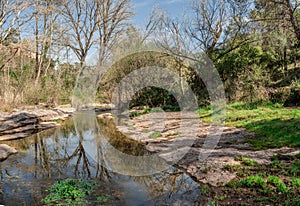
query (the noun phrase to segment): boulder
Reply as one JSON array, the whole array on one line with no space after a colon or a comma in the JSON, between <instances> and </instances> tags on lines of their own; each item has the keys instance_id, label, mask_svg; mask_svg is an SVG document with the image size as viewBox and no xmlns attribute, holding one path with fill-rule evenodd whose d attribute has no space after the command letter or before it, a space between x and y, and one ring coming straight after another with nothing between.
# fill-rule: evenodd
<instances>
[{"instance_id":1,"label":"boulder","mask_svg":"<svg viewBox=\"0 0 300 206\"><path fill-rule=\"evenodd\" d=\"M17 153L17 151L13 148L5 144L0 144L0 161L2 161L6 159L11 155Z\"/></svg>"}]
</instances>

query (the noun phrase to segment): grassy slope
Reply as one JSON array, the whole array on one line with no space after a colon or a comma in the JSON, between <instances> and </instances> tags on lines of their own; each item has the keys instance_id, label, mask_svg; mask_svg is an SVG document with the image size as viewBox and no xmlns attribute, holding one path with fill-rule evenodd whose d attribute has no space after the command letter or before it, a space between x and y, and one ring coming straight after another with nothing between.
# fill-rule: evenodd
<instances>
[{"instance_id":1,"label":"grassy slope","mask_svg":"<svg viewBox=\"0 0 300 206\"><path fill-rule=\"evenodd\" d=\"M255 149L262 149L280 147L287 146L291 147L295 147L300 146L300 108L284 108L278 104L267 104L260 106L252 104L235 103L227 104L226 125L246 128L248 131L255 132L256 135L254 139L248 139L248 142L252 144ZM212 111L210 107L200 108L199 110L200 116L204 121L209 122Z\"/></svg>"}]
</instances>

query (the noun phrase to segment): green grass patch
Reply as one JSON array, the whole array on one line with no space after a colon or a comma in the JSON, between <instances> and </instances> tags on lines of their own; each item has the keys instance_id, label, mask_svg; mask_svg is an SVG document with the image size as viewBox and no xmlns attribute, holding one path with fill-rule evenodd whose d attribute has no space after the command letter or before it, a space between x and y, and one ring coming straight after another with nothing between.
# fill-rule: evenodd
<instances>
[{"instance_id":1,"label":"green grass patch","mask_svg":"<svg viewBox=\"0 0 300 206\"><path fill-rule=\"evenodd\" d=\"M226 164L228 165L225 165L223 169L229 171L233 172L234 171L242 167L242 165L238 164L232 165Z\"/></svg>"},{"instance_id":2,"label":"green grass patch","mask_svg":"<svg viewBox=\"0 0 300 206\"><path fill-rule=\"evenodd\" d=\"M158 112L163 112L164 110L160 108L145 108L145 109L135 112L130 113L130 118L138 117L146 114Z\"/></svg>"},{"instance_id":3,"label":"green grass patch","mask_svg":"<svg viewBox=\"0 0 300 206\"><path fill-rule=\"evenodd\" d=\"M291 185L294 189L295 188L300 187L300 178L292 178L290 179Z\"/></svg>"},{"instance_id":4,"label":"green grass patch","mask_svg":"<svg viewBox=\"0 0 300 206\"><path fill-rule=\"evenodd\" d=\"M201 190L201 194L204 195L208 195L210 190L209 186L207 185L202 185Z\"/></svg>"},{"instance_id":5,"label":"green grass patch","mask_svg":"<svg viewBox=\"0 0 300 206\"><path fill-rule=\"evenodd\" d=\"M240 186L245 187L258 188L262 188L262 189L266 186L266 182L263 178L258 175L252 175L248 177L240 181L239 181L237 185Z\"/></svg>"},{"instance_id":6,"label":"green grass patch","mask_svg":"<svg viewBox=\"0 0 300 206\"><path fill-rule=\"evenodd\" d=\"M284 182L278 177L276 176L271 176L273 175L269 176L267 180L268 182L269 183L276 187L276 191L279 192L284 193L288 193L288 189Z\"/></svg>"},{"instance_id":7,"label":"green grass patch","mask_svg":"<svg viewBox=\"0 0 300 206\"><path fill-rule=\"evenodd\" d=\"M231 103L227 105L226 120L226 124L229 126L241 127L245 128L251 132L255 132L255 137L247 140L256 149L276 148L286 146L293 147L300 146L300 109L298 108L291 109L285 108L278 104L256 103L241 103ZM202 108L198 109L200 117L204 122L212 122L211 117L213 114L212 108L209 106Z\"/></svg>"},{"instance_id":8,"label":"green grass patch","mask_svg":"<svg viewBox=\"0 0 300 206\"><path fill-rule=\"evenodd\" d=\"M61 119L63 118L59 118L54 121L57 123L61 123L65 120Z\"/></svg>"},{"instance_id":9,"label":"green grass patch","mask_svg":"<svg viewBox=\"0 0 300 206\"><path fill-rule=\"evenodd\" d=\"M152 133L149 137L150 138L154 138L152 139L157 138L158 138L162 136L160 132L156 132Z\"/></svg>"},{"instance_id":10,"label":"green grass patch","mask_svg":"<svg viewBox=\"0 0 300 206\"><path fill-rule=\"evenodd\" d=\"M256 161L252 160L249 158L241 156L236 156L235 159L237 161L241 161L242 164L246 166L257 166L259 165Z\"/></svg>"},{"instance_id":11,"label":"green grass patch","mask_svg":"<svg viewBox=\"0 0 300 206\"><path fill-rule=\"evenodd\" d=\"M227 165L223 168L232 172L236 172L237 178L228 183L221 194L225 194L230 197L223 201L225 204L231 197L242 196L243 199L250 198L260 205L299 205L300 183L299 172L300 170L299 163L296 155L277 154L272 157L272 163L268 165L263 164L259 164L255 166L248 166L253 164L252 159L250 162L248 158L236 155L235 160L241 161L241 165L237 167L235 166ZM294 173L290 172L293 167Z\"/></svg>"}]
</instances>

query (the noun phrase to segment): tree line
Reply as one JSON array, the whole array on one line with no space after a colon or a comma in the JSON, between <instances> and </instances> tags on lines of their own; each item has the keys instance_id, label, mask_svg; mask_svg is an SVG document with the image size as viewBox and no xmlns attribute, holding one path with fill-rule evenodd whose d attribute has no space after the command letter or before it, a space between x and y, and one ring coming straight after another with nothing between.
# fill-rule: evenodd
<instances>
[{"instance_id":1,"label":"tree line","mask_svg":"<svg viewBox=\"0 0 300 206\"><path fill-rule=\"evenodd\" d=\"M187 1L187 11L184 15L173 18L167 12L162 9L155 7L149 17L145 28L140 29L129 23L134 15L134 4L129 0L5 0L0 2L0 82L2 86L0 90L1 101L14 104L25 103L52 102L59 99L61 103L68 102L71 91L80 68L86 66L88 58L92 53L99 64L114 57L120 46L132 45L135 41L144 44L156 44L172 53L176 58L179 75L184 76L192 83L199 82L191 73L185 72L183 58L185 54L192 53L196 56L204 52L215 64L223 81L228 99L232 101L242 100L269 99L276 101L289 101L294 98L293 103L297 100L298 90L300 86L298 65L300 37L299 12L300 1L296 0L199 0ZM200 83L198 89L195 85L194 90L204 90Z\"/></svg>"}]
</instances>

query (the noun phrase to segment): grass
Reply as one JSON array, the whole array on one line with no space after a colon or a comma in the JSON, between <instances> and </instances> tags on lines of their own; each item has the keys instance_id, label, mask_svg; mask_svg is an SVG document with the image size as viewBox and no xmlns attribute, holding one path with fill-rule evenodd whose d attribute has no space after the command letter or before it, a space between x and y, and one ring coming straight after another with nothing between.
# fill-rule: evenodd
<instances>
[{"instance_id":1,"label":"grass","mask_svg":"<svg viewBox=\"0 0 300 206\"><path fill-rule=\"evenodd\" d=\"M272 163L269 164L260 164L253 160L239 155L235 156L235 160L240 162L240 164L232 165L226 165L223 169L237 174L236 178L231 181L224 187L211 188L207 186L202 187L201 191L203 195L211 198L211 202L214 202L214 205L235 205L239 203L243 205L271 205L294 206L298 206L300 202L300 171L299 154L292 155L277 154L272 157ZM296 173L292 173L288 170L293 167L298 167L298 171Z\"/></svg>"},{"instance_id":2,"label":"grass","mask_svg":"<svg viewBox=\"0 0 300 206\"><path fill-rule=\"evenodd\" d=\"M252 160L249 158L241 156L236 156L235 159L237 161L241 161L242 164L246 166L258 166L258 163L256 161Z\"/></svg>"},{"instance_id":3,"label":"grass","mask_svg":"<svg viewBox=\"0 0 300 206\"><path fill-rule=\"evenodd\" d=\"M154 138L152 139L158 138L162 136L160 132L156 132L152 133L149 137L150 138Z\"/></svg>"},{"instance_id":4,"label":"grass","mask_svg":"<svg viewBox=\"0 0 300 206\"><path fill-rule=\"evenodd\" d=\"M265 180L265 178L259 175L252 175L242 180L241 180L235 184L235 185L239 187L258 188L263 193L271 193L275 191L279 193L286 194L288 194L290 189L291 188L288 188L282 179L281 179L277 176L271 176L273 175L268 176L267 180Z\"/></svg>"},{"instance_id":5,"label":"grass","mask_svg":"<svg viewBox=\"0 0 300 206\"><path fill-rule=\"evenodd\" d=\"M299 189L300 185L300 178L298 178L294 177L296 178L291 178L290 181L293 188L297 188L298 187Z\"/></svg>"},{"instance_id":6,"label":"grass","mask_svg":"<svg viewBox=\"0 0 300 206\"><path fill-rule=\"evenodd\" d=\"M226 125L231 126L246 128L249 132L255 132L255 138L248 139L247 142L251 144L256 149L276 148L285 146L294 147L300 146L300 108L296 108L292 109L285 108L280 104L254 103L250 104L250 103L231 103L227 105L226 121ZM213 112L211 107L205 107L199 109L200 118L206 122L211 122L211 116Z\"/></svg>"},{"instance_id":7,"label":"grass","mask_svg":"<svg viewBox=\"0 0 300 206\"><path fill-rule=\"evenodd\" d=\"M276 191L279 192L284 193L288 193L288 189L284 182L277 176L274 176L270 175L267 180L267 182L271 184L276 187Z\"/></svg>"},{"instance_id":8,"label":"grass","mask_svg":"<svg viewBox=\"0 0 300 206\"><path fill-rule=\"evenodd\" d=\"M252 160L244 157L238 156L234 159L241 161L241 165L239 167L231 166L226 166L223 168L232 172L236 172L237 178L227 184L227 191L237 191L241 190L241 193L238 193L252 198L260 205L295 205L299 205L300 201L299 194L300 196L300 165L298 155L290 156L292 155L284 155L280 154L272 156L272 163L268 165L261 165L256 163ZM291 168L297 168L297 171L291 172Z\"/></svg>"},{"instance_id":9,"label":"grass","mask_svg":"<svg viewBox=\"0 0 300 206\"><path fill-rule=\"evenodd\" d=\"M206 195L209 194L210 189L208 185L202 185L201 188L201 193L202 195Z\"/></svg>"},{"instance_id":10,"label":"grass","mask_svg":"<svg viewBox=\"0 0 300 206\"><path fill-rule=\"evenodd\" d=\"M252 175L238 182L237 185L241 187L246 186L244 187L259 188L264 188L266 185L266 181L263 179L264 178L258 175Z\"/></svg>"}]
</instances>

